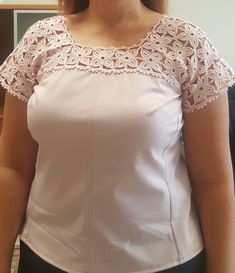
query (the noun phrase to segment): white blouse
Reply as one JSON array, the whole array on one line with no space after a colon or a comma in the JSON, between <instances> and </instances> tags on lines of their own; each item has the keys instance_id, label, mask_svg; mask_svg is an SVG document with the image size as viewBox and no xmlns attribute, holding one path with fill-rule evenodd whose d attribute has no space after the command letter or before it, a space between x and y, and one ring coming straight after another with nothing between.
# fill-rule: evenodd
<instances>
[{"instance_id":1,"label":"white blouse","mask_svg":"<svg viewBox=\"0 0 235 273\"><path fill-rule=\"evenodd\" d=\"M130 46L112 47L96 47L80 45L74 41L66 26L66 19L62 14L35 22L28 30L17 46L0 67L0 82L13 95L27 103L27 115L28 127L33 138L39 145L35 175L32 182L25 219L20 235L22 240L38 255L53 265L70 273L148 273L167 269L185 262L197 255L204 247L200 223L192 197L191 187L181 140L181 132L184 122L184 116L205 107L208 103L226 93L229 86L235 82L234 71L220 56L203 31L195 25L173 16L162 15L160 19L139 43Z\"/></svg>"}]
</instances>

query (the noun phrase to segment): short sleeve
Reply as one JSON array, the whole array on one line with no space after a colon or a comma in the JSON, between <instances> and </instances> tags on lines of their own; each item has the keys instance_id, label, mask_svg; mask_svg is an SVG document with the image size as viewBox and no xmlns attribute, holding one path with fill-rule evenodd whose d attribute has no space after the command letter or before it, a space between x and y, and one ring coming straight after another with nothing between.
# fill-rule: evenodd
<instances>
[{"instance_id":1,"label":"short sleeve","mask_svg":"<svg viewBox=\"0 0 235 273\"><path fill-rule=\"evenodd\" d=\"M33 92L34 87L37 82L36 78L38 69L36 60L37 58L38 43L37 38L38 27L40 21L38 21L32 25L28 28L20 41L12 52L6 59L0 67L0 83L3 87L5 89L13 95L17 96L20 99L27 102Z\"/></svg>"},{"instance_id":2,"label":"short sleeve","mask_svg":"<svg viewBox=\"0 0 235 273\"><path fill-rule=\"evenodd\" d=\"M203 30L192 24L187 24L185 28L187 32L181 35L181 39L189 38L186 47L187 54L186 61L187 71L185 79L181 86L182 88L182 108L184 113L190 113L197 109L202 109L209 103L228 91L230 86L232 86L235 82L235 78L234 71L220 55Z\"/></svg>"}]
</instances>

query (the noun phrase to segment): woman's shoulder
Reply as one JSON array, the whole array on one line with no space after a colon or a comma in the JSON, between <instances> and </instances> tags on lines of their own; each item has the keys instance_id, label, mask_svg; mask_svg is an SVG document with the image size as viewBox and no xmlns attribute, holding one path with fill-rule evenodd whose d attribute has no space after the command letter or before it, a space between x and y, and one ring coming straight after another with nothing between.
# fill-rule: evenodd
<instances>
[{"instance_id":1,"label":"woman's shoulder","mask_svg":"<svg viewBox=\"0 0 235 273\"><path fill-rule=\"evenodd\" d=\"M179 39L182 41L188 41L194 39L200 39L207 36L207 35L204 30L195 23L177 16L172 15L168 14L163 14L162 18L161 23L157 29L157 31L164 35L164 34L170 36L175 39Z\"/></svg>"},{"instance_id":2,"label":"woman's shoulder","mask_svg":"<svg viewBox=\"0 0 235 273\"><path fill-rule=\"evenodd\" d=\"M189 57L191 58L201 56L202 58L207 57L208 54L218 55L219 54L217 50L205 31L200 27L196 24L189 21L173 15L163 14L161 21L157 27L154 32L153 38L156 42L152 42L153 46L158 47L155 49L160 49L169 56L177 59L181 61L185 61ZM159 47L159 42L160 44L161 47Z\"/></svg>"},{"instance_id":3,"label":"woman's shoulder","mask_svg":"<svg viewBox=\"0 0 235 273\"><path fill-rule=\"evenodd\" d=\"M42 47L47 45L49 40L62 32L63 31L63 19L62 15L54 15L56 16L47 17L36 21L26 29L26 30L18 44L18 46L22 47L22 46L26 48L27 49L31 46L35 46Z\"/></svg>"},{"instance_id":4,"label":"woman's shoulder","mask_svg":"<svg viewBox=\"0 0 235 273\"><path fill-rule=\"evenodd\" d=\"M63 29L63 16L61 15L54 15L56 16L47 17L36 21L26 30L25 35L27 36L36 37L40 37L44 36L45 37L46 35L55 33L55 32Z\"/></svg>"},{"instance_id":5,"label":"woman's shoulder","mask_svg":"<svg viewBox=\"0 0 235 273\"><path fill-rule=\"evenodd\" d=\"M22 52L26 52L30 53L36 57L40 57L42 52L45 52L51 48L55 48L67 42L65 32L63 25L63 19L62 15L54 15L56 16L47 17L40 20L35 21L25 32L18 44L15 51Z\"/></svg>"},{"instance_id":6,"label":"woman's shoulder","mask_svg":"<svg viewBox=\"0 0 235 273\"><path fill-rule=\"evenodd\" d=\"M64 24L63 23L64 16L60 14L56 14L56 15L48 17L42 19L37 21L36 24L38 23L39 24L42 26L53 29L54 28L62 28L60 27Z\"/></svg>"}]
</instances>

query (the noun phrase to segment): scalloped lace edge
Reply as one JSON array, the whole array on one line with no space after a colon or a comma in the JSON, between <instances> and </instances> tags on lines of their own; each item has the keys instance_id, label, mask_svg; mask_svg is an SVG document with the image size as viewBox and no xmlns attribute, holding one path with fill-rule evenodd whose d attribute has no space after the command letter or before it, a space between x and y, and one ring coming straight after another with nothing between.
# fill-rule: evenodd
<instances>
[{"instance_id":1,"label":"scalloped lace edge","mask_svg":"<svg viewBox=\"0 0 235 273\"><path fill-rule=\"evenodd\" d=\"M151 76L160 80L163 80L168 84L174 88L175 88L178 90L180 90L180 84L176 81L173 80L173 79L163 75L162 73L154 73L150 71L144 71L140 69L131 70L125 69L121 69L120 71L116 70L111 70L100 69L84 66L85 67L77 66L68 66L64 65L61 67L57 67L50 69L45 69L45 70L42 74L46 76L48 76L55 72L66 70L77 70L75 69L82 71L96 73L101 73L109 75L110 74L122 74L135 73L139 73L144 75Z\"/></svg>"},{"instance_id":2,"label":"scalloped lace edge","mask_svg":"<svg viewBox=\"0 0 235 273\"><path fill-rule=\"evenodd\" d=\"M195 104L195 107L188 109L184 109L184 113L187 114L189 114L195 111L195 110L199 110L204 108L206 105L212 102L223 95L224 95L229 92L229 88L233 86L235 83L235 75L232 80L229 82L228 83L224 88L219 91L217 95L211 98L206 101L205 102L203 105L197 106ZM221 91L222 90L224 91Z\"/></svg>"},{"instance_id":3,"label":"scalloped lace edge","mask_svg":"<svg viewBox=\"0 0 235 273\"><path fill-rule=\"evenodd\" d=\"M28 102L29 98L25 96L22 95L13 89L10 85L6 83L5 79L0 76L0 84L6 91L14 96L15 96L19 99L25 102Z\"/></svg>"}]
</instances>

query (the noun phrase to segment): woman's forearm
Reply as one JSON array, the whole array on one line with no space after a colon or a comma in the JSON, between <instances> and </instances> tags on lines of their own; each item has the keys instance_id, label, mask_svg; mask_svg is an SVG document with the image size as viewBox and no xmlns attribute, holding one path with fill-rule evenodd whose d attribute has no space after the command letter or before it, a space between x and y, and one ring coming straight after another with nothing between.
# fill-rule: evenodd
<instances>
[{"instance_id":1,"label":"woman's forearm","mask_svg":"<svg viewBox=\"0 0 235 273\"><path fill-rule=\"evenodd\" d=\"M0 273L9 273L10 271L11 263L15 242L19 229L21 225L25 210L27 205L27 201L29 189L29 187L22 177L15 171L4 167L0 167Z\"/></svg>"},{"instance_id":2,"label":"woman's forearm","mask_svg":"<svg viewBox=\"0 0 235 273\"><path fill-rule=\"evenodd\" d=\"M205 187L198 189L193 189L194 196L201 222L206 252L206 273L235 273L235 205L234 192L231 183L205 183Z\"/></svg>"}]
</instances>

